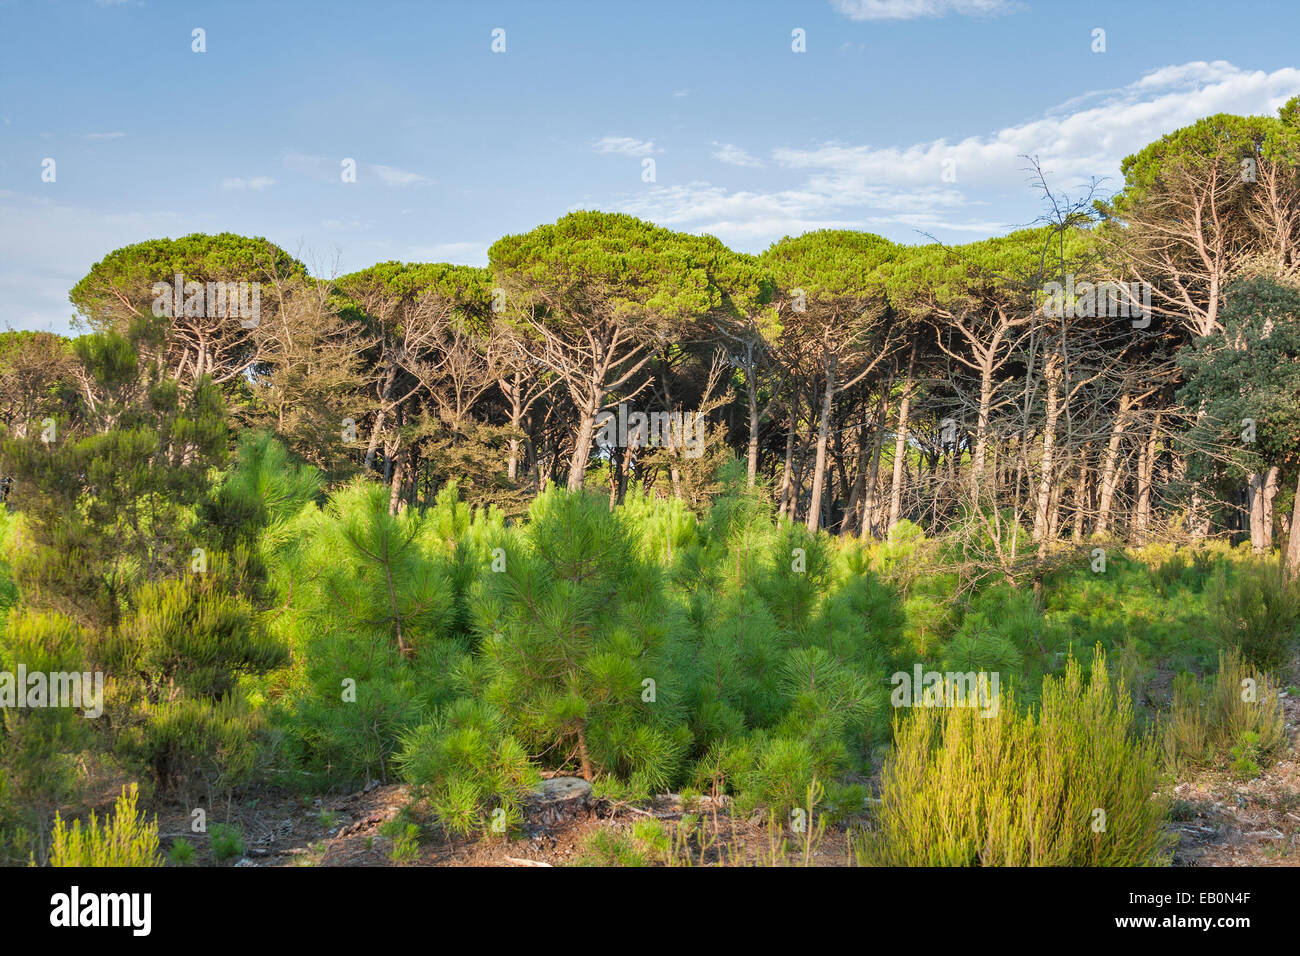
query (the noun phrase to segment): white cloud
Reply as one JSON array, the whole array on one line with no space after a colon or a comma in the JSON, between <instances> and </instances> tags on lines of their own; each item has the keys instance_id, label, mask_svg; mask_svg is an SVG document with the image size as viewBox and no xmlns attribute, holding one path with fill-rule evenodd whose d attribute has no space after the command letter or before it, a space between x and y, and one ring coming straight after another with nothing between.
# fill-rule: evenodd
<instances>
[{"instance_id":1,"label":"white cloud","mask_svg":"<svg viewBox=\"0 0 1300 956\"><path fill-rule=\"evenodd\" d=\"M211 224L203 219L196 220L194 214L162 211L117 213L10 195L0 195L0 219L6 227L0 231L0 295L7 304L5 319L16 328L41 329L67 334L74 307L68 302L68 292L94 264L112 250L149 239L207 230Z\"/></svg>"},{"instance_id":2,"label":"white cloud","mask_svg":"<svg viewBox=\"0 0 1300 956\"><path fill-rule=\"evenodd\" d=\"M237 177L226 178L222 180L221 187L226 190L262 190L275 184L276 180L270 177L260 176L247 178Z\"/></svg>"},{"instance_id":3,"label":"white cloud","mask_svg":"<svg viewBox=\"0 0 1300 956\"><path fill-rule=\"evenodd\" d=\"M714 159L727 164L745 167L756 167L763 166L762 162L753 157L742 148L733 144L723 144L715 142L711 155Z\"/></svg>"},{"instance_id":4,"label":"white cloud","mask_svg":"<svg viewBox=\"0 0 1300 956\"><path fill-rule=\"evenodd\" d=\"M403 186L424 185L433 182L429 178L419 174L384 165L371 164L366 168L386 184L393 186Z\"/></svg>"},{"instance_id":5,"label":"white cloud","mask_svg":"<svg viewBox=\"0 0 1300 956\"><path fill-rule=\"evenodd\" d=\"M1119 89L1092 92L1022 123L960 140L935 139L906 145L878 146L830 141L810 147L772 148L769 167L785 171L788 182L775 181L771 188L733 191L709 182L654 186L625 198L617 208L673 228L710 233L745 246L814 228L837 227L995 234L1032 219L1038 206L1024 156L1037 157L1051 187L1078 197L1093 179L1103 180L1102 193L1119 188L1121 159L1165 134L1220 111L1244 115L1273 114L1290 97L1300 93L1300 69L1283 68L1270 73L1243 70L1223 61L1189 63L1156 69ZM1009 216L1025 213L1018 222L1000 222L988 212L994 203ZM954 162L955 182L944 181L945 161Z\"/></svg>"},{"instance_id":6,"label":"white cloud","mask_svg":"<svg viewBox=\"0 0 1300 956\"><path fill-rule=\"evenodd\" d=\"M126 137L126 132L114 131L116 132L92 133L85 134L84 138L90 140L112 140Z\"/></svg>"},{"instance_id":7,"label":"white cloud","mask_svg":"<svg viewBox=\"0 0 1300 956\"><path fill-rule=\"evenodd\" d=\"M332 182L341 182L342 164L344 159L353 157L332 157L295 153L287 153L284 158L285 165L292 170L305 173L318 180ZM400 187L426 185L432 182L427 176L390 166L377 164L357 163L357 183L372 177L387 185Z\"/></svg>"},{"instance_id":8,"label":"white cloud","mask_svg":"<svg viewBox=\"0 0 1300 956\"><path fill-rule=\"evenodd\" d=\"M936 18L952 14L968 16L994 16L1015 12L1020 6L1008 0L831 0L832 8L856 21L877 20L907 20L919 18Z\"/></svg>"},{"instance_id":9,"label":"white cloud","mask_svg":"<svg viewBox=\"0 0 1300 956\"><path fill-rule=\"evenodd\" d=\"M614 136L606 136L592 144L592 149L599 153L612 153L634 157L641 156L646 156L656 152L653 141L642 141L630 137Z\"/></svg>"}]
</instances>

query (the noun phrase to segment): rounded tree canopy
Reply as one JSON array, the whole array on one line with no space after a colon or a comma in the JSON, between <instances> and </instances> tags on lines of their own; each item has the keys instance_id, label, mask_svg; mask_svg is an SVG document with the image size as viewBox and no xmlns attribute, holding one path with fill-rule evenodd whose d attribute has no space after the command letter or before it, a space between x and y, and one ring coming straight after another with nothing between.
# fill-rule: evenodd
<instances>
[{"instance_id":1,"label":"rounded tree canopy","mask_svg":"<svg viewBox=\"0 0 1300 956\"><path fill-rule=\"evenodd\" d=\"M676 320L701 315L720 306L722 297L715 280L718 264L732 254L715 237L687 235L659 227L625 214L577 211L527 233L502 237L489 250L492 275L510 296L524 303L545 306L554 322L583 321L597 313L614 318L634 317L651 320Z\"/></svg>"},{"instance_id":2,"label":"rounded tree canopy","mask_svg":"<svg viewBox=\"0 0 1300 956\"><path fill-rule=\"evenodd\" d=\"M869 300L883 296L888 264L902 251L901 247L877 235L860 231L827 229L805 233L797 237L785 237L770 247L760 258L777 286L786 291L801 289L809 302L822 303Z\"/></svg>"},{"instance_id":3,"label":"rounded tree canopy","mask_svg":"<svg viewBox=\"0 0 1300 956\"><path fill-rule=\"evenodd\" d=\"M1294 98L1281 108L1280 118L1261 116L1242 116L1224 113L1212 115L1169 133L1123 160L1121 167L1125 185L1104 208L1108 214L1122 219L1133 206L1170 188L1165 178L1173 170L1216 157L1233 164L1268 153L1272 155L1296 139L1295 115L1299 98Z\"/></svg>"},{"instance_id":4,"label":"rounded tree canopy","mask_svg":"<svg viewBox=\"0 0 1300 956\"><path fill-rule=\"evenodd\" d=\"M444 263L405 263L390 260L338 278L336 285L344 295L379 291L411 302L431 294L450 300L469 303L480 302L486 303L490 296L488 271L482 268Z\"/></svg>"},{"instance_id":5,"label":"rounded tree canopy","mask_svg":"<svg viewBox=\"0 0 1300 956\"><path fill-rule=\"evenodd\" d=\"M251 238L231 233L212 235L197 233L175 239L154 239L120 248L93 265L88 273L70 290L69 299L93 324L129 301L134 309L155 298L151 289L155 283L173 283L177 275L183 276L183 282L241 281L260 282L307 276L305 267L282 249L262 237Z\"/></svg>"},{"instance_id":6,"label":"rounded tree canopy","mask_svg":"<svg viewBox=\"0 0 1300 956\"><path fill-rule=\"evenodd\" d=\"M1058 277L1064 260L1066 270L1076 268L1082 273L1096 241L1089 230L1072 226L1063 232L1050 225L1018 230L1002 236L954 247L935 244L907 247L890 263L887 280L888 294L896 309L925 311L934 306L953 308L993 293L1006 292L1023 292L1037 288L1044 282Z\"/></svg>"}]
</instances>

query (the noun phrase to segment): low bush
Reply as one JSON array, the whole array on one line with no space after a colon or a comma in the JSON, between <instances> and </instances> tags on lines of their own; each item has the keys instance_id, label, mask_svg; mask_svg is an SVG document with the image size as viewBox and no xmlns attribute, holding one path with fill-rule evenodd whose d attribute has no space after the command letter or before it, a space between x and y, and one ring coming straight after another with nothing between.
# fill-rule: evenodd
<instances>
[{"instance_id":1,"label":"low bush","mask_svg":"<svg viewBox=\"0 0 1300 956\"><path fill-rule=\"evenodd\" d=\"M1300 627L1300 587L1287 580L1281 563L1277 561L1251 560L1237 565L1233 574L1229 575L1227 568L1221 565L1206 589L1211 626L1224 646L1237 649L1245 660L1261 668L1273 671L1286 663Z\"/></svg>"},{"instance_id":2,"label":"low bush","mask_svg":"<svg viewBox=\"0 0 1300 956\"><path fill-rule=\"evenodd\" d=\"M1125 691L1108 674L1104 655L1098 648L1086 683L1078 662L1070 658L1063 676L1044 681L1040 706L1021 713L1012 695L1006 693L997 712L985 718L975 707L919 708L896 724L896 748L884 766L877 831L860 847L861 862L879 865L1154 865L1167 859L1168 846L1162 828L1167 808L1153 795L1159 780L1158 753L1153 739L1135 734L1131 703Z\"/></svg>"},{"instance_id":3,"label":"low bush","mask_svg":"<svg viewBox=\"0 0 1300 956\"><path fill-rule=\"evenodd\" d=\"M1190 767L1203 767L1226 755L1248 738L1251 742L1240 752L1246 758L1266 766L1284 743L1284 723L1278 685L1267 673L1256 671L1235 649L1221 655L1217 673L1200 682L1190 673L1180 674L1175 680L1172 706L1162 720L1162 739L1166 765L1175 773Z\"/></svg>"},{"instance_id":4,"label":"low bush","mask_svg":"<svg viewBox=\"0 0 1300 956\"><path fill-rule=\"evenodd\" d=\"M49 864L54 867L150 867L162 865L157 823L146 821L137 811L138 787L132 783L117 799L111 819L106 818L102 826L92 810L88 826L83 828L80 820L74 820L68 828L56 811Z\"/></svg>"}]
</instances>

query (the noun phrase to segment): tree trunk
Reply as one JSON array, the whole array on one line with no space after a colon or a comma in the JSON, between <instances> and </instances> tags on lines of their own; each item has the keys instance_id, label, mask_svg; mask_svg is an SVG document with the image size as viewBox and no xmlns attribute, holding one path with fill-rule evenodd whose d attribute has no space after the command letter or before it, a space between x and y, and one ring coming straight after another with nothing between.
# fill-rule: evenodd
<instances>
[{"instance_id":1,"label":"tree trunk","mask_svg":"<svg viewBox=\"0 0 1300 956\"><path fill-rule=\"evenodd\" d=\"M1051 535L1050 509L1055 485L1055 460L1056 426L1061 406L1058 386L1061 376L1058 357L1054 356L1048 361L1045 374L1047 392L1040 479L1036 495L1033 531L1033 541L1042 542Z\"/></svg>"},{"instance_id":2,"label":"tree trunk","mask_svg":"<svg viewBox=\"0 0 1300 956\"><path fill-rule=\"evenodd\" d=\"M391 476L389 510L390 514L397 514L401 500L401 492L408 454L407 448L400 442L396 452Z\"/></svg>"},{"instance_id":3,"label":"tree trunk","mask_svg":"<svg viewBox=\"0 0 1300 956\"><path fill-rule=\"evenodd\" d=\"M581 765L581 770L583 778L589 782L594 779L594 771L589 756L585 733L585 720L578 725L577 734L579 754Z\"/></svg>"},{"instance_id":4,"label":"tree trunk","mask_svg":"<svg viewBox=\"0 0 1300 956\"><path fill-rule=\"evenodd\" d=\"M1098 512L1094 530L1094 535L1104 535L1109 529L1111 511L1119 474L1119 456L1123 433L1128 424L1131 400L1128 394L1124 392L1119 399L1118 410L1113 423L1110 436L1102 464L1098 503Z\"/></svg>"},{"instance_id":5,"label":"tree trunk","mask_svg":"<svg viewBox=\"0 0 1300 956\"><path fill-rule=\"evenodd\" d=\"M914 387L914 370L916 350L915 344L912 350L900 405L895 443L890 493L889 512L886 533L892 533L900 518L904 467L907 445L907 433L909 421L912 392Z\"/></svg>"},{"instance_id":6,"label":"tree trunk","mask_svg":"<svg viewBox=\"0 0 1300 956\"><path fill-rule=\"evenodd\" d=\"M795 404L798 396L792 396L790 411L790 419L787 431L784 464L779 495L780 502L778 515L782 518L786 516L792 497L793 470L796 424L796 413ZM792 509L789 516L793 519Z\"/></svg>"},{"instance_id":7,"label":"tree trunk","mask_svg":"<svg viewBox=\"0 0 1300 956\"><path fill-rule=\"evenodd\" d=\"M1262 498L1263 504L1263 543L1265 552L1270 551L1273 547L1274 529L1274 501L1279 489L1279 466L1273 466L1267 471L1264 482Z\"/></svg>"},{"instance_id":8,"label":"tree trunk","mask_svg":"<svg viewBox=\"0 0 1300 956\"><path fill-rule=\"evenodd\" d=\"M981 371L980 398L978 414L975 446L973 456L971 481L977 500L984 477L988 429L991 413L993 365L991 358L983 364Z\"/></svg>"},{"instance_id":9,"label":"tree trunk","mask_svg":"<svg viewBox=\"0 0 1300 956\"><path fill-rule=\"evenodd\" d=\"M807 528L814 532L820 527L820 521L831 413L835 382L837 356L831 354L826 363L826 380L822 404L812 483L807 520Z\"/></svg>"},{"instance_id":10,"label":"tree trunk","mask_svg":"<svg viewBox=\"0 0 1300 956\"><path fill-rule=\"evenodd\" d=\"M1294 504L1290 524L1290 530L1285 563L1286 573L1288 580L1294 581L1300 578L1300 478L1298 478Z\"/></svg>"},{"instance_id":11,"label":"tree trunk","mask_svg":"<svg viewBox=\"0 0 1300 956\"><path fill-rule=\"evenodd\" d=\"M884 402L885 393L882 393L880 410L873 425L873 433L871 444L869 472L865 484L860 530L862 538L878 536L878 529L875 519L877 504L880 460L883 440Z\"/></svg>"},{"instance_id":12,"label":"tree trunk","mask_svg":"<svg viewBox=\"0 0 1300 956\"><path fill-rule=\"evenodd\" d=\"M1138 491L1134 518L1131 531L1134 542L1140 544L1144 542L1149 527L1152 507L1152 479L1154 472L1155 459L1158 455L1159 429L1161 414L1158 410L1154 415L1148 437L1141 450L1138 468Z\"/></svg>"},{"instance_id":13,"label":"tree trunk","mask_svg":"<svg viewBox=\"0 0 1300 956\"><path fill-rule=\"evenodd\" d=\"M1088 486L1089 470L1086 465L1081 463L1075 488L1074 499L1074 508L1072 540L1077 544L1082 543L1084 535L1084 523L1087 509L1089 488ZM1085 449L1085 458L1088 453Z\"/></svg>"},{"instance_id":14,"label":"tree trunk","mask_svg":"<svg viewBox=\"0 0 1300 956\"><path fill-rule=\"evenodd\" d=\"M1263 477L1260 473L1256 472L1249 475L1247 485L1248 519L1252 554L1262 554L1265 550L1264 531Z\"/></svg>"},{"instance_id":15,"label":"tree trunk","mask_svg":"<svg viewBox=\"0 0 1300 956\"><path fill-rule=\"evenodd\" d=\"M578 491L583 487L585 473L589 460L591 445L594 437L596 416L603 403L603 394L600 399L595 400L592 410L582 410L579 428L571 458L567 485L568 491Z\"/></svg>"},{"instance_id":16,"label":"tree trunk","mask_svg":"<svg viewBox=\"0 0 1300 956\"><path fill-rule=\"evenodd\" d=\"M747 373L747 394L749 421L749 430L747 454L747 487L751 489L755 486L759 453L759 429L760 425L757 395L757 384L754 380L752 369Z\"/></svg>"},{"instance_id":17,"label":"tree trunk","mask_svg":"<svg viewBox=\"0 0 1300 956\"><path fill-rule=\"evenodd\" d=\"M385 378L381 394L381 405L377 411L375 421L371 433L364 462L364 466L367 471L372 468L382 433L383 425L386 415L385 409L390 397L396 374L396 368L391 366Z\"/></svg>"}]
</instances>

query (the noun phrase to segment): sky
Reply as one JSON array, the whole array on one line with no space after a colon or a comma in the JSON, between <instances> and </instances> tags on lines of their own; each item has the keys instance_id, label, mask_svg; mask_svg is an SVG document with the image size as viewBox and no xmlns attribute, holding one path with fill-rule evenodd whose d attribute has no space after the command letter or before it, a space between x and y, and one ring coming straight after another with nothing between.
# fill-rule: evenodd
<instances>
[{"instance_id":1,"label":"sky","mask_svg":"<svg viewBox=\"0 0 1300 956\"><path fill-rule=\"evenodd\" d=\"M1300 90L1300 3L1103 0L721 0L462 2L227 0L0 0L0 327L70 332L69 289L106 253L145 239L227 231L266 237L302 260L318 276L340 275L386 260L485 264L491 242L582 209L626 212L671 228L716 235L734 249L757 253L782 237L822 227L863 229L902 243L973 241L1031 224L1045 211L1025 156L1037 157L1053 191L1077 199L1096 181L1102 195L1119 187L1121 159L1164 134L1212 113L1269 114Z\"/></svg>"}]
</instances>

